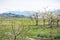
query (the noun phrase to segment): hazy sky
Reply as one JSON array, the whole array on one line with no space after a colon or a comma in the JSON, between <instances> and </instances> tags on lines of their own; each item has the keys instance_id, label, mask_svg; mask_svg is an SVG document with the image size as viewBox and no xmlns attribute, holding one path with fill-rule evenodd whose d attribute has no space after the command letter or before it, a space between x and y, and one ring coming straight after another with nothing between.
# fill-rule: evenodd
<instances>
[{"instance_id":1,"label":"hazy sky","mask_svg":"<svg viewBox=\"0 0 60 40\"><path fill-rule=\"evenodd\" d=\"M41 10L47 7L49 8L46 8L52 10L56 9L60 9L60 0L0 0L0 14L1 12L12 11L16 11L14 10L19 11L32 11L33 10L34 11Z\"/></svg>"}]
</instances>

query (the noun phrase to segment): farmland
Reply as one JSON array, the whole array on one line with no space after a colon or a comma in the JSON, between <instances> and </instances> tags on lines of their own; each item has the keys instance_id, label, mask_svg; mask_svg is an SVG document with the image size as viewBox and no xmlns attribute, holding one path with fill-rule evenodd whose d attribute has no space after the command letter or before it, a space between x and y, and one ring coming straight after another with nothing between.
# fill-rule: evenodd
<instances>
[{"instance_id":1,"label":"farmland","mask_svg":"<svg viewBox=\"0 0 60 40\"><path fill-rule=\"evenodd\" d=\"M60 27L53 27L51 28L47 26L43 26L43 23L40 19L38 22L39 25L37 27L35 24L35 20L32 20L28 18L0 18L0 40L29 40L29 38L47 38L55 40L59 40L60 38ZM45 22L45 24L48 24L48 22Z\"/></svg>"}]
</instances>

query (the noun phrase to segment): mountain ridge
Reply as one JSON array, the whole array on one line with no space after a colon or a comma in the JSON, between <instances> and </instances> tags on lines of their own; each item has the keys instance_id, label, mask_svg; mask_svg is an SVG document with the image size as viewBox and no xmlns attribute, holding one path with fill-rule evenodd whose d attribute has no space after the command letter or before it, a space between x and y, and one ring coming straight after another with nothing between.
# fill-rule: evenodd
<instances>
[{"instance_id":1,"label":"mountain ridge","mask_svg":"<svg viewBox=\"0 0 60 40\"><path fill-rule=\"evenodd\" d=\"M0 17L13 17L22 18L29 17L30 14L35 13L37 12L33 11L21 11L23 12L19 11L10 11L6 12L2 13L1 12ZM60 14L60 9L52 11L48 11L51 12L52 12L56 14Z\"/></svg>"}]
</instances>

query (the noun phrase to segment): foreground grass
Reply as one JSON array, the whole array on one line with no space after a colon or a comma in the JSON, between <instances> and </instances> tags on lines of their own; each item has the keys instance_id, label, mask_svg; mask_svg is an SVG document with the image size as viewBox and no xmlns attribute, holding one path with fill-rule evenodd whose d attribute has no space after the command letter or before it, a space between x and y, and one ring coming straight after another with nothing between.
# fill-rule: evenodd
<instances>
[{"instance_id":1,"label":"foreground grass","mask_svg":"<svg viewBox=\"0 0 60 40\"><path fill-rule=\"evenodd\" d=\"M38 38L36 37L45 38L53 38L55 40L56 38L56 40L60 39L60 28L59 27L55 27L51 28L40 26L33 26L35 25L35 21L32 20L32 21L29 19L28 19L24 18L26 19L22 18L23 19L17 18L19 19L15 18L13 19L11 18L9 19L0 19L1 20L0 23L0 40L13 40L14 38L13 30L12 27L13 27L16 34L19 32L21 33L17 36L16 40L28 40L30 38ZM43 23L40 21L39 23L42 25Z\"/></svg>"}]
</instances>

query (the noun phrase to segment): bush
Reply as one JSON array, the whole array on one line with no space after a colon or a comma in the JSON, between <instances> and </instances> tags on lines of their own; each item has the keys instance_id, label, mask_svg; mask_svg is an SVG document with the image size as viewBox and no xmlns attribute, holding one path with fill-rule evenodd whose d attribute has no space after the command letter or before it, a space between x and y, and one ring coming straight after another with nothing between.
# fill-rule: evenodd
<instances>
[{"instance_id":1,"label":"bush","mask_svg":"<svg viewBox=\"0 0 60 40\"><path fill-rule=\"evenodd\" d=\"M42 35L38 34L37 37L41 37L44 38L42 37L48 38L48 35Z\"/></svg>"},{"instance_id":2,"label":"bush","mask_svg":"<svg viewBox=\"0 0 60 40\"><path fill-rule=\"evenodd\" d=\"M55 39L60 39L60 35L58 35L53 38Z\"/></svg>"}]
</instances>

